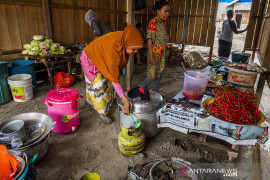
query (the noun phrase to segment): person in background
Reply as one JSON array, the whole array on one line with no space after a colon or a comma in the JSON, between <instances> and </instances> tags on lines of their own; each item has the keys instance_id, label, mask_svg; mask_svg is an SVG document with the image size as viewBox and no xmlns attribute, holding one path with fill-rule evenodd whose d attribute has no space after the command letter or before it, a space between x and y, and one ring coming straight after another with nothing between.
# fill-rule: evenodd
<instances>
[{"instance_id":1,"label":"person in background","mask_svg":"<svg viewBox=\"0 0 270 180\"><path fill-rule=\"evenodd\" d=\"M138 49L143 48L143 42L142 37L139 31L133 25L129 25L122 31L112 32L95 39L88 45L84 49L81 56L81 64L85 75L86 87L86 99L89 104L93 105L94 109L98 112L103 123L108 124L112 123L111 118L107 115L114 99L114 88L123 101L124 106L123 110L125 114L130 114L130 103L125 95L121 85L119 81L120 73L127 64L129 59L129 55L137 53Z\"/></svg>"},{"instance_id":2,"label":"person in background","mask_svg":"<svg viewBox=\"0 0 270 180\"><path fill-rule=\"evenodd\" d=\"M136 26L136 27L140 32L143 38L143 42L145 43L146 41L145 33L142 29L141 27L141 23L137 23ZM143 65L141 61L140 54L142 52L138 51L136 54L137 64L139 65Z\"/></svg>"},{"instance_id":3,"label":"person in background","mask_svg":"<svg viewBox=\"0 0 270 180\"><path fill-rule=\"evenodd\" d=\"M108 25L103 22L97 18L92 10L90 9L85 15L85 20L93 30L94 31L94 35L95 35L94 39L101 36L114 31L113 30L109 25Z\"/></svg>"},{"instance_id":4,"label":"person in background","mask_svg":"<svg viewBox=\"0 0 270 180\"><path fill-rule=\"evenodd\" d=\"M148 49L147 56L147 77L140 85L141 89L146 87L153 82L154 82L154 91L159 92L160 85L162 76L162 72L165 68L165 53L168 40L167 27L166 29L165 23L169 16L170 8L169 3L165 0L158 0L160 1L156 1L154 7L153 5L153 10L155 10L157 14L157 16L151 20L150 21L148 25L147 32L147 37L146 35Z\"/></svg>"},{"instance_id":5,"label":"person in background","mask_svg":"<svg viewBox=\"0 0 270 180\"><path fill-rule=\"evenodd\" d=\"M227 58L230 56L232 45L233 36L234 32L236 34L242 33L248 30L249 28L249 24L246 28L246 29L238 31L236 27L236 25L235 21L232 20L233 18L234 13L233 10L228 10L227 13L227 17L228 19L224 21L222 27L222 31L219 37L219 42L218 55L222 58Z\"/></svg>"}]
</instances>

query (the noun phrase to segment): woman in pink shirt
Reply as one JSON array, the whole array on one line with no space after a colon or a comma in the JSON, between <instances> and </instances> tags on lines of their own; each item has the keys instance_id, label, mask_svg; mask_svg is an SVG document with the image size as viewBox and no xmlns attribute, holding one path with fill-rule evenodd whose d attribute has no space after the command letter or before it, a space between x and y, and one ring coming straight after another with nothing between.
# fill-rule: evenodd
<instances>
[{"instance_id":1,"label":"woman in pink shirt","mask_svg":"<svg viewBox=\"0 0 270 180\"><path fill-rule=\"evenodd\" d=\"M142 37L139 31L132 25L128 25L123 31L112 32L98 38L93 41L87 46L85 48L81 56L81 63L84 73L86 77L86 99L94 108L100 115L101 120L105 123L108 124L112 123L111 118L107 116L111 105L114 99L114 89L121 98L124 104L124 113L129 115L130 111L130 103L125 95L119 80L121 70L128 64L129 55L134 54L138 52L137 50L143 47L143 42Z\"/></svg>"}]
</instances>

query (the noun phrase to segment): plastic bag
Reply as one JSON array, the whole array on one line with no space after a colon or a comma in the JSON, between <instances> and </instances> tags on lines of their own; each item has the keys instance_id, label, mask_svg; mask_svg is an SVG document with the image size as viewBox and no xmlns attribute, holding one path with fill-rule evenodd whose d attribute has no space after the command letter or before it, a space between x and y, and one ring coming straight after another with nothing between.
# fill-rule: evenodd
<instances>
[{"instance_id":1,"label":"plastic bag","mask_svg":"<svg viewBox=\"0 0 270 180\"><path fill-rule=\"evenodd\" d=\"M75 79L75 77L69 75L64 73L65 72L58 72L54 77L54 89L67 88L71 86L73 83L74 85Z\"/></svg>"},{"instance_id":2,"label":"plastic bag","mask_svg":"<svg viewBox=\"0 0 270 180\"><path fill-rule=\"evenodd\" d=\"M206 62L202 56L202 55L197 52L194 51L192 52L187 53L185 57L185 61L188 67L196 69L201 68L207 66L208 63Z\"/></svg>"}]
</instances>

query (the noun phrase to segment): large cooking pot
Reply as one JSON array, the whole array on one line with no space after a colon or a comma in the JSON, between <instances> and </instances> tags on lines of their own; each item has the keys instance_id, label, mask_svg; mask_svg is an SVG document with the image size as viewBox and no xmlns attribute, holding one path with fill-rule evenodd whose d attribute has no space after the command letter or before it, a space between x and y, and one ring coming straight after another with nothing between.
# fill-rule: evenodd
<instances>
[{"instance_id":1,"label":"large cooking pot","mask_svg":"<svg viewBox=\"0 0 270 180\"><path fill-rule=\"evenodd\" d=\"M142 131L144 132L146 137L153 137L160 133L162 129L157 127L157 122L159 117L157 115L158 110L165 104L163 97L158 93L153 91L150 91L150 100L140 100L140 97L139 97L132 99L127 95L127 91L125 94L126 96L129 100L131 104L131 113L135 121L140 120L141 122ZM130 126L134 126L133 120L132 120L131 116L127 115L126 116L122 110L123 108L123 103L121 99L119 97L117 100L119 108L120 114L120 124L126 128L130 128Z\"/></svg>"}]
</instances>

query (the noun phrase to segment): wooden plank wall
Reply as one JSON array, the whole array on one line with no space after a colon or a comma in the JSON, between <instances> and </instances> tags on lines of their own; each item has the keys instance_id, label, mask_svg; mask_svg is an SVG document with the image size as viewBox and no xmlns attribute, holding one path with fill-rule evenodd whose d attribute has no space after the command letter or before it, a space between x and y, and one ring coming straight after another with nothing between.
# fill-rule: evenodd
<instances>
[{"instance_id":1,"label":"wooden plank wall","mask_svg":"<svg viewBox=\"0 0 270 180\"><path fill-rule=\"evenodd\" d=\"M187 40L187 44L207 46L211 46L213 36L211 36L212 30L215 26L214 17L215 10L218 0L191 0L191 5L189 13L189 22ZM168 0L171 8L170 16L166 23L171 42L182 43L183 27L185 11L186 4L186 0ZM141 22L143 30L146 30L148 23L152 18L156 16L154 11L152 10L155 0L146 0L146 8L140 11L136 11L136 22Z\"/></svg>"},{"instance_id":2,"label":"wooden plank wall","mask_svg":"<svg viewBox=\"0 0 270 180\"><path fill-rule=\"evenodd\" d=\"M127 18L127 0L50 0L51 17L54 41L65 45L66 44L88 42L92 40L93 34L92 30L84 19L84 15L89 9L93 10L98 18L111 26L115 30L123 30L126 24ZM41 0L8 0L10 1L0 0L0 49L4 50L21 49L23 44L31 42L33 35L38 34L46 34L46 29L43 14ZM187 40L187 44L207 46L211 46L212 39L211 32L215 25L214 20L214 16L217 0L191 0L191 8L189 12L189 22ZM166 23L171 42L181 43L182 41L184 16L185 14L186 0L168 0L171 7L170 17ZM156 15L152 8L156 0L146 0L146 8L136 12L136 21L141 22L143 30L146 30L149 21L156 16Z\"/></svg>"},{"instance_id":3,"label":"wooden plank wall","mask_svg":"<svg viewBox=\"0 0 270 180\"><path fill-rule=\"evenodd\" d=\"M89 9L93 10L98 18L109 25L115 30L122 30L124 29L127 16L127 5L126 0L54 0L50 0L50 6L52 23L53 29L54 41L63 44L90 42L93 36L93 31L85 21L84 18L85 14ZM46 34L45 23L42 8L41 0L8 0L10 1L0 0L0 49L4 50L21 49L23 45L32 41L33 34Z\"/></svg>"},{"instance_id":4,"label":"wooden plank wall","mask_svg":"<svg viewBox=\"0 0 270 180\"><path fill-rule=\"evenodd\" d=\"M258 0L254 1L254 0L252 2L252 6L251 8L249 22L250 28L247 32L244 48L244 50L248 50L255 51L257 46L258 40L258 35L261 28L262 21L265 7L266 1L269 1L267 0Z\"/></svg>"},{"instance_id":5,"label":"wooden plank wall","mask_svg":"<svg viewBox=\"0 0 270 180\"><path fill-rule=\"evenodd\" d=\"M265 58L265 57L267 53L269 54L270 52L267 52L267 49L270 47L267 47L268 45L269 40L270 36L270 8L269 6L270 4L268 0L268 5L266 5L266 10L265 10L263 22L262 29L260 37L259 48L258 52L260 57L261 64L265 64L261 61L263 60L266 61L270 61L270 59Z\"/></svg>"}]
</instances>

